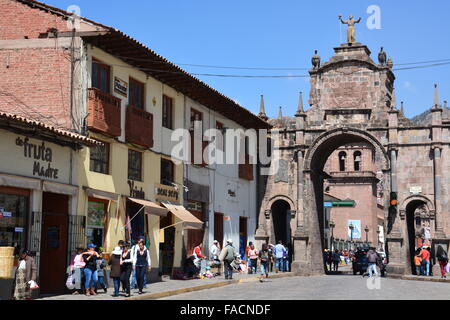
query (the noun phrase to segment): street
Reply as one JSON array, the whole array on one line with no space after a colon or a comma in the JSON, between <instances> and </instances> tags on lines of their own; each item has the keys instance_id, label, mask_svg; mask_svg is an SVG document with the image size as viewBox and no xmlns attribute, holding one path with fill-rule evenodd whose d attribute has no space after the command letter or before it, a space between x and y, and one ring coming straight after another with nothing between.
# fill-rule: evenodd
<instances>
[{"instance_id":1,"label":"street","mask_svg":"<svg viewBox=\"0 0 450 320\"><path fill-rule=\"evenodd\" d=\"M445 300L450 299L450 284L422 281L401 280L386 278L378 278L380 282L378 287L376 282L369 282L369 290L367 277L348 275L327 275L329 276L305 277L295 277L275 279L269 279L265 283L254 282L235 284L191 293L187 293L165 298L161 300L273 300L310 300L314 299L325 300L410 300L414 299L425 300Z\"/></svg>"}]
</instances>

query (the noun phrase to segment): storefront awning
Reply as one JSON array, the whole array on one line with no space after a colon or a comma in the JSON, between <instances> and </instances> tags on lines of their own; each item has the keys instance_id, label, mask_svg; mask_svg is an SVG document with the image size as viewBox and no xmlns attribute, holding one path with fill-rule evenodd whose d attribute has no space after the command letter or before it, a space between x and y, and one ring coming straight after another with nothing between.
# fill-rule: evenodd
<instances>
[{"instance_id":1,"label":"storefront awning","mask_svg":"<svg viewBox=\"0 0 450 320\"><path fill-rule=\"evenodd\" d=\"M145 213L147 214L151 214L160 216L165 217L167 214L169 210L165 209L167 208L162 207L155 203L150 201L139 199L132 198L128 198L129 200L134 202L143 206L145 206Z\"/></svg>"},{"instance_id":2,"label":"storefront awning","mask_svg":"<svg viewBox=\"0 0 450 320\"><path fill-rule=\"evenodd\" d=\"M84 187L86 191L87 196L89 197L106 200L113 201L118 201L118 199L119 195L117 194L99 190L90 188Z\"/></svg>"},{"instance_id":3,"label":"storefront awning","mask_svg":"<svg viewBox=\"0 0 450 320\"><path fill-rule=\"evenodd\" d=\"M183 221L183 228L186 229L202 229L203 223L202 221L201 221L189 212L184 206L180 205L171 204L166 202L162 202L162 206L163 205L172 213L178 218Z\"/></svg>"}]
</instances>

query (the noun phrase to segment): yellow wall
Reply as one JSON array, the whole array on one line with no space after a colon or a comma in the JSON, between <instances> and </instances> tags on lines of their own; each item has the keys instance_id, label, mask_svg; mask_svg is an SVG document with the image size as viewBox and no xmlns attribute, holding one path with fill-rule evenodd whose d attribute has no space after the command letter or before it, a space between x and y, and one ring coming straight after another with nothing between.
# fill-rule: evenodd
<instances>
[{"instance_id":1,"label":"yellow wall","mask_svg":"<svg viewBox=\"0 0 450 320\"><path fill-rule=\"evenodd\" d=\"M126 197L130 196L130 189L128 183L128 149L132 148L143 153L142 181L133 181L138 188L142 188L145 193L145 199L156 202L155 195L155 184L160 184L160 160L162 156L170 160L171 143L170 138L171 130L162 127L162 97L164 93L174 99L174 128L182 128L184 123L184 96L153 78L147 78L146 74L128 65L124 62L95 47L88 47L88 78L86 86L90 87L91 62L93 57L111 66L111 94L121 99L122 103L121 121L122 133L118 140L109 138L97 133L91 132L89 137L110 143L110 170L108 175L89 171L89 149L84 149L81 154L80 175L80 186L79 209L80 214L87 215L88 198L82 186L121 195L119 206L119 210L117 214L117 203L111 202L109 213L109 226L107 234L105 252L111 252L116 245L118 241L125 238L124 226L125 222L125 207ZM114 92L113 80L116 76L129 83L129 76L145 84L145 101L146 111L152 113L154 121L153 125L154 147L150 150L139 149L124 142L125 110L128 103L128 98ZM159 267L159 217L149 214L148 225L152 267ZM176 226L174 267L180 267L182 260L183 232L181 224ZM184 169L182 164L175 165L175 183L183 184ZM179 188L179 203L183 205L183 188Z\"/></svg>"}]
</instances>

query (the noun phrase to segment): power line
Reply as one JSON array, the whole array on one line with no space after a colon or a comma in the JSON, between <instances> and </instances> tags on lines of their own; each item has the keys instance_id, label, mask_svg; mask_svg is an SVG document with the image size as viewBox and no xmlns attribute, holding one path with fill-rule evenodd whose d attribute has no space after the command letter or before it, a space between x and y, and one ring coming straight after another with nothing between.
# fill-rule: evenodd
<instances>
[{"instance_id":1,"label":"power line","mask_svg":"<svg viewBox=\"0 0 450 320\"><path fill-rule=\"evenodd\" d=\"M257 75L235 74L230 74L208 73L189 73L190 75L197 76L217 77L230 78L306 78L311 76L307 74L299 74L277 75ZM448 62L444 62L425 65L420 66L416 66L397 68L393 68L392 71L397 71L426 68L446 65L450 65L450 58ZM141 66L140 70L143 71L175 74L186 75L186 73L179 71L174 71L158 69L148 68L142 68ZM113 66L128 68L136 68L136 67L124 65L110 64ZM365 71L356 71L347 75L353 74L351 75ZM445 60L434 60L437 61L447 61Z\"/></svg>"},{"instance_id":2,"label":"power line","mask_svg":"<svg viewBox=\"0 0 450 320\"><path fill-rule=\"evenodd\" d=\"M310 68L302 67L250 67L232 66L210 65L202 64L180 63L173 63L181 66L186 66L206 68L221 69L251 70L275 71L304 70L310 70ZM446 59L431 60L411 62L395 63L395 65L411 65L424 64L446 62L450 62L450 58L444 58ZM126 59L128 60L141 61L150 61L146 58L139 58L127 57L119 55L115 57Z\"/></svg>"}]
</instances>

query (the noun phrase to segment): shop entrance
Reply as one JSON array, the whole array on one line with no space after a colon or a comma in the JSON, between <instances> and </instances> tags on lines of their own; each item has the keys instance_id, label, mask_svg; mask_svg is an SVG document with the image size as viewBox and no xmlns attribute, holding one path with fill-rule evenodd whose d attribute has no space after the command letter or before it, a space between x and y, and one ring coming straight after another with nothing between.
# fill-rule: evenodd
<instances>
[{"instance_id":1,"label":"shop entrance","mask_svg":"<svg viewBox=\"0 0 450 320\"><path fill-rule=\"evenodd\" d=\"M214 217L214 240L215 240L219 241L221 249L222 247L223 249L223 236L224 238L223 230L223 226L224 214L222 213L215 212Z\"/></svg>"},{"instance_id":2,"label":"shop entrance","mask_svg":"<svg viewBox=\"0 0 450 320\"><path fill-rule=\"evenodd\" d=\"M44 191L42 201L42 223L40 269L39 275L40 285L40 292L45 294L52 293L64 293L68 243L68 220L69 196L45 192Z\"/></svg>"},{"instance_id":3,"label":"shop entrance","mask_svg":"<svg viewBox=\"0 0 450 320\"><path fill-rule=\"evenodd\" d=\"M166 217L161 217L160 224L160 228L163 229L164 235L164 242L160 242L160 275L167 275L172 276L173 264L174 264L175 240L175 227L169 225L173 225L174 218L173 213L169 212Z\"/></svg>"}]
</instances>

